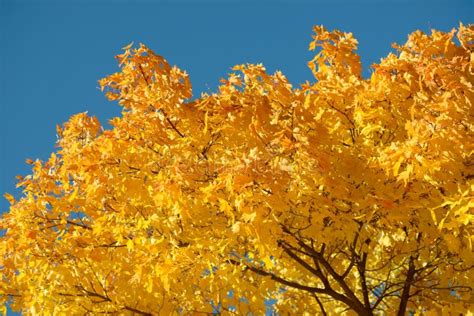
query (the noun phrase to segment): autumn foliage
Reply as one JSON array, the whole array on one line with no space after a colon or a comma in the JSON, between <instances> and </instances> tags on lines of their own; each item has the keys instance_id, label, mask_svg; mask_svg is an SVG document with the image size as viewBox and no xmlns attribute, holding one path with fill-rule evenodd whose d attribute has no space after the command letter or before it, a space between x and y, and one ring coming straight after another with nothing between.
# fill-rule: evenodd
<instances>
[{"instance_id":1,"label":"autumn foliage","mask_svg":"<svg viewBox=\"0 0 474 316\"><path fill-rule=\"evenodd\" d=\"M104 130L96 118L81 112L58 129L58 150L46 161L31 161L33 172L18 182L24 193L18 200L6 193L12 205L0 221L4 234L0 239L0 304L28 314L65 315L111 313L153 315L192 315L200 313L245 314L264 315L268 298L275 301L274 310L282 315L372 315L376 314L457 315L474 310L474 276L473 177L474 26L462 26L452 32L412 33L405 44L375 65L369 78L362 78L356 41L351 34L315 27L310 49L317 53L308 64L316 79L295 89L280 71L269 75L262 65L238 65L216 92L193 99L188 75L143 45L127 48L117 57L121 70L99 81L108 98L123 106L122 115L111 120L112 129Z\"/></svg>"}]
</instances>

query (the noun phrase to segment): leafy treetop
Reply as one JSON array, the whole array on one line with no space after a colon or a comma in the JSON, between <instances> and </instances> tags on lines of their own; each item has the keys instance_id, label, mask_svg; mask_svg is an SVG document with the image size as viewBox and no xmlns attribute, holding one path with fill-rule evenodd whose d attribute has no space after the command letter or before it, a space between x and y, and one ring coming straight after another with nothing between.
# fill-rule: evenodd
<instances>
[{"instance_id":1,"label":"leafy treetop","mask_svg":"<svg viewBox=\"0 0 474 316\"><path fill-rule=\"evenodd\" d=\"M11 206L0 222L5 234L0 239L0 303L29 314L86 314L109 313L153 315L192 314L218 312L224 314L264 314L266 299L274 299L278 314L364 315L383 314L450 315L474 310L472 287L474 283L473 229L473 130L474 26L462 26L448 33L434 31L429 35L417 31L378 64L368 80L362 77L356 39L351 34L316 26L310 48L318 52L308 64L316 79L295 89L280 71L268 75L263 65L237 65L216 91L193 100L188 75L143 45L126 47L117 57L121 70L99 81L109 100L116 100L123 108L122 116L111 120L112 129L104 131L97 119L80 112L58 129L58 149L47 161L29 160L33 172L18 182L24 193L19 201L7 193Z\"/></svg>"}]
</instances>

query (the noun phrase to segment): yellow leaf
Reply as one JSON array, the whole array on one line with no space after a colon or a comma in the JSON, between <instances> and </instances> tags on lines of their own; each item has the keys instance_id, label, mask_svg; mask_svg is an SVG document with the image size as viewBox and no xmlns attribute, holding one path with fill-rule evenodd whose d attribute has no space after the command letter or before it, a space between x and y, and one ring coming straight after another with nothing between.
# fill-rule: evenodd
<instances>
[{"instance_id":1,"label":"yellow leaf","mask_svg":"<svg viewBox=\"0 0 474 316\"><path fill-rule=\"evenodd\" d=\"M265 266L265 268L270 269L274 267L274 261L268 256L266 256L262 261L264 262Z\"/></svg>"},{"instance_id":2,"label":"yellow leaf","mask_svg":"<svg viewBox=\"0 0 474 316\"><path fill-rule=\"evenodd\" d=\"M146 290L148 293L152 293L153 291L153 281L150 277L147 282L147 285Z\"/></svg>"},{"instance_id":3,"label":"yellow leaf","mask_svg":"<svg viewBox=\"0 0 474 316\"><path fill-rule=\"evenodd\" d=\"M304 107L306 109L308 109L310 105L311 98L311 94L308 93L305 97L304 102L303 108Z\"/></svg>"},{"instance_id":4,"label":"yellow leaf","mask_svg":"<svg viewBox=\"0 0 474 316\"><path fill-rule=\"evenodd\" d=\"M255 220L256 216L257 215L255 211L254 212L246 213L245 212L242 216L243 221L246 222L253 222Z\"/></svg>"},{"instance_id":5,"label":"yellow leaf","mask_svg":"<svg viewBox=\"0 0 474 316\"><path fill-rule=\"evenodd\" d=\"M395 177L398 176L398 173L401 165L404 160L404 157L400 157L396 163L394 164L393 169L393 174Z\"/></svg>"},{"instance_id":6,"label":"yellow leaf","mask_svg":"<svg viewBox=\"0 0 474 316\"><path fill-rule=\"evenodd\" d=\"M128 50L133 46L134 42L132 40L132 42L122 48L124 50Z\"/></svg>"},{"instance_id":7,"label":"yellow leaf","mask_svg":"<svg viewBox=\"0 0 474 316\"><path fill-rule=\"evenodd\" d=\"M78 192L78 188L76 187L71 195L69 196L68 200L71 204L74 201L77 196Z\"/></svg>"},{"instance_id":8,"label":"yellow leaf","mask_svg":"<svg viewBox=\"0 0 474 316\"><path fill-rule=\"evenodd\" d=\"M4 196L4 197L11 205L15 203L16 202L14 197L10 194L9 193L5 193Z\"/></svg>"},{"instance_id":9,"label":"yellow leaf","mask_svg":"<svg viewBox=\"0 0 474 316\"><path fill-rule=\"evenodd\" d=\"M132 239L128 239L126 245L127 248L130 253L134 248L134 243Z\"/></svg>"},{"instance_id":10,"label":"yellow leaf","mask_svg":"<svg viewBox=\"0 0 474 316\"><path fill-rule=\"evenodd\" d=\"M220 210L224 212L226 214L231 218L231 222L234 223L235 221L235 215L234 215L232 206L225 200L221 198L218 198L220 207Z\"/></svg>"},{"instance_id":11,"label":"yellow leaf","mask_svg":"<svg viewBox=\"0 0 474 316\"><path fill-rule=\"evenodd\" d=\"M208 112L207 110L204 117L204 121L205 125L204 128L203 133L206 134L208 130Z\"/></svg>"}]
</instances>

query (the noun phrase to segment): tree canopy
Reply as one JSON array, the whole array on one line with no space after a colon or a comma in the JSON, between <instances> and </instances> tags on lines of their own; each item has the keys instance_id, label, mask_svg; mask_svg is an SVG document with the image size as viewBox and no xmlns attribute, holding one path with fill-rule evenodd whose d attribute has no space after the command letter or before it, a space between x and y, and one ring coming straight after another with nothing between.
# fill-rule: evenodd
<instances>
[{"instance_id":1,"label":"tree canopy","mask_svg":"<svg viewBox=\"0 0 474 316\"><path fill-rule=\"evenodd\" d=\"M208 313L263 315L267 307L265 301L271 299L278 314L359 315L390 314L457 315L474 310L473 201L474 182L473 133L474 26L462 26L447 33L434 30L430 35L417 31L408 36L408 41L375 65L369 78L362 77L356 39L351 34L316 26L310 47L316 54L308 64L316 80L294 88L280 71L269 75L262 64L237 65L216 91L193 99L188 75L143 45L126 47L118 57L120 71L99 81L108 98L123 107L122 115L110 121L112 128L104 130L97 119L80 112L58 129L58 149L47 161L29 160L33 173L18 180L23 193L20 199L5 193L12 206L1 219L0 255L0 305L29 314L89 314L108 313L154 315L182 315Z\"/></svg>"}]
</instances>

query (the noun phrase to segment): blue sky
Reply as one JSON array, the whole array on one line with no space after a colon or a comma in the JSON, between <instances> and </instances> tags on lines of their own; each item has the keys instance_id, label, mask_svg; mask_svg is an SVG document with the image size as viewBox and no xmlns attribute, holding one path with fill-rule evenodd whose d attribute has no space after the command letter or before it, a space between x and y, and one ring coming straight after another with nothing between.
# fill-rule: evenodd
<instances>
[{"instance_id":1,"label":"blue sky","mask_svg":"<svg viewBox=\"0 0 474 316\"><path fill-rule=\"evenodd\" d=\"M331 29L336 28L354 33L360 43L360 51L366 75L370 74L369 66L388 53L393 42L403 43L409 33L417 29L428 31L432 28L450 30L461 22L472 23L473 11L472 1L430 1L426 3L414 1L273 1L177 1L173 2L155 1L64 1L0 0L0 102L1 172L0 193L9 192L19 196L15 189L15 175L27 175L31 167L24 163L26 158L46 159L55 148L55 125L63 123L74 113L85 111L98 116L102 123L121 112L115 104L107 102L97 86L97 80L118 70L114 57L128 42L143 43L164 56L172 63L188 71L197 97L203 91L215 91L220 78L226 76L234 64L263 62L269 71L282 70L295 85L312 78L306 63L313 55L307 50L313 24L322 24ZM0 202L0 213L9 207L3 197Z\"/></svg>"}]
</instances>

